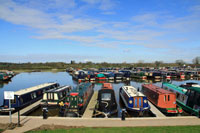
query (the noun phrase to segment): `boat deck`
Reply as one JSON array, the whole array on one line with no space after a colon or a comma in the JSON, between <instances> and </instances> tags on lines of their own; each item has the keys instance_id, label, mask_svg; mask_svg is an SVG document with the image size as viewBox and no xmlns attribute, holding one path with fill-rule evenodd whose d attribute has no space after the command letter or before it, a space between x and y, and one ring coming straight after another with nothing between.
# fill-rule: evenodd
<instances>
[{"instance_id":1,"label":"boat deck","mask_svg":"<svg viewBox=\"0 0 200 133\"><path fill-rule=\"evenodd\" d=\"M95 91L86 109L82 117L85 118L92 118L95 107L97 100L98 93L99 92Z\"/></svg>"},{"instance_id":2,"label":"boat deck","mask_svg":"<svg viewBox=\"0 0 200 133\"><path fill-rule=\"evenodd\" d=\"M39 107L42 100L40 100L36 102L32 104L31 104L28 106L20 110L20 115L24 115L29 113L35 109ZM16 112L12 115L17 116L18 114L18 112Z\"/></svg>"},{"instance_id":3,"label":"boat deck","mask_svg":"<svg viewBox=\"0 0 200 133\"><path fill-rule=\"evenodd\" d=\"M158 110L151 102L148 102L151 108L150 109L152 113L156 115L156 117L166 117L163 113Z\"/></svg>"}]
</instances>

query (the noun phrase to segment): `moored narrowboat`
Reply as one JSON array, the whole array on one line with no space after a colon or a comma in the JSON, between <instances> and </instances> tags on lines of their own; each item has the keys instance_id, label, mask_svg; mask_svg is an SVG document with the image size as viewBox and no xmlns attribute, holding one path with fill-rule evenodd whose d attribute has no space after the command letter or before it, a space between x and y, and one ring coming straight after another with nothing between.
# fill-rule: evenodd
<instances>
[{"instance_id":1,"label":"moored narrowboat","mask_svg":"<svg viewBox=\"0 0 200 133\"><path fill-rule=\"evenodd\" d=\"M181 86L179 87L187 88L191 87L195 87L200 88L200 85L198 83L192 82L188 82L184 84L179 85Z\"/></svg>"},{"instance_id":2,"label":"moored narrowboat","mask_svg":"<svg viewBox=\"0 0 200 133\"><path fill-rule=\"evenodd\" d=\"M71 86L59 86L61 87L57 87L44 92L43 97L43 98L40 104L42 107L55 108L59 107L59 103L64 100L71 89Z\"/></svg>"},{"instance_id":3,"label":"moored narrowboat","mask_svg":"<svg viewBox=\"0 0 200 133\"><path fill-rule=\"evenodd\" d=\"M72 89L68 94L64 102L64 103L66 106L66 116L78 116L82 115L84 111L88 104L88 103L92 96L94 91L93 88L94 88L94 84L90 83L82 83L77 86L77 87Z\"/></svg>"},{"instance_id":4,"label":"moored narrowboat","mask_svg":"<svg viewBox=\"0 0 200 133\"><path fill-rule=\"evenodd\" d=\"M121 87L119 91L120 97L125 105L126 109L129 111L131 111L138 114L140 116L142 116L145 112L149 112L150 108L150 105L148 103L147 97L143 94L141 92L137 91L137 89L132 86L125 86Z\"/></svg>"},{"instance_id":5,"label":"moored narrowboat","mask_svg":"<svg viewBox=\"0 0 200 133\"><path fill-rule=\"evenodd\" d=\"M182 108L178 107L176 103L176 94L172 92L159 87L152 84L143 84L142 87L143 93L147 96L148 100L152 103L157 107L159 108L159 110L166 114L172 114L183 113Z\"/></svg>"},{"instance_id":6,"label":"moored narrowboat","mask_svg":"<svg viewBox=\"0 0 200 133\"><path fill-rule=\"evenodd\" d=\"M114 79L117 80L122 80L123 78L123 73L121 72L115 72L114 75Z\"/></svg>"},{"instance_id":7,"label":"moored narrowboat","mask_svg":"<svg viewBox=\"0 0 200 133\"><path fill-rule=\"evenodd\" d=\"M11 108L15 108L15 110L16 110L20 109L37 101L41 99L43 95L43 91L44 92L48 90L59 86L59 84L57 83L46 83L36 86L24 89L14 92L14 100L11 100ZM3 106L5 109L9 107L9 100L4 100L4 102Z\"/></svg>"},{"instance_id":8,"label":"moored narrowboat","mask_svg":"<svg viewBox=\"0 0 200 133\"><path fill-rule=\"evenodd\" d=\"M158 79L162 78L161 73L162 72L152 71L154 72L149 72L147 77L150 78Z\"/></svg>"},{"instance_id":9,"label":"moored narrowboat","mask_svg":"<svg viewBox=\"0 0 200 133\"><path fill-rule=\"evenodd\" d=\"M173 84L171 84L166 82L161 85L164 87L162 88L167 89L175 93L176 93L176 101L179 106L183 108L183 110L184 110L189 113L193 115L195 115L199 117L200 117L200 88L196 87L188 87L187 89L185 88L180 87Z\"/></svg>"},{"instance_id":10,"label":"moored narrowboat","mask_svg":"<svg viewBox=\"0 0 200 133\"><path fill-rule=\"evenodd\" d=\"M117 109L117 104L116 100L115 93L114 91L111 83L104 83L102 86L102 87L98 92L97 104L96 104L94 116L111 117L115 115L117 115L118 110Z\"/></svg>"},{"instance_id":11,"label":"moored narrowboat","mask_svg":"<svg viewBox=\"0 0 200 133\"><path fill-rule=\"evenodd\" d=\"M106 78L104 74L103 73L99 73L97 74L96 75L96 80L106 80Z\"/></svg>"}]
</instances>

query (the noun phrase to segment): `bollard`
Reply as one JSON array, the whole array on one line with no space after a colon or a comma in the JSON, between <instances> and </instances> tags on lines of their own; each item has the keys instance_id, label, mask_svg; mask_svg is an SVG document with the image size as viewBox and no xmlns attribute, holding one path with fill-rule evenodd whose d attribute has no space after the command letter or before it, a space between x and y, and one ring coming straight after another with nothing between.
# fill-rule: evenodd
<instances>
[{"instance_id":1,"label":"bollard","mask_svg":"<svg viewBox=\"0 0 200 133\"><path fill-rule=\"evenodd\" d=\"M126 110L124 109L122 109L121 116L121 120L125 120L125 116Z\"/></svg>"},{"instance_id":2,"label":"bollard","mask_svg":"<svg viewBox=\"0 0 200 133\"><path fill-rule=\"evenodd\" d=\"M200 109L199 111L199 119L200 117Z\"/></svg>"},{"instance_id":3,"label":"bollard","mask_svg":"<svg viewBox=\"0 0 200 133\"><path fill-rule=\"evenodd\" d=\"M47 108L43 108L43 119L47 119L48 115L47 116L48 110Z\"/></svg>"}]
</instances>

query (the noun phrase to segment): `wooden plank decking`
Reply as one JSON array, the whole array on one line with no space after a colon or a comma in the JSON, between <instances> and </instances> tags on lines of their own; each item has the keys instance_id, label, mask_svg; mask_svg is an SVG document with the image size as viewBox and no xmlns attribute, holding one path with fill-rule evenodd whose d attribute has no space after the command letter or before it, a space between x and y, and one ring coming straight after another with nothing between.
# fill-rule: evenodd
<instances>
[{"instance_id":1,"label":"wooden plank decking","mask_svg":"<svg viewBox=\"0 0 200 133\"><path fill-rule=\"evenodd\" d=\"M95 91L86 109L82 117L85 118L92 118L92 117L94 110L97 100L98 93L99 92Z\"/></svg>"}]
</instances>

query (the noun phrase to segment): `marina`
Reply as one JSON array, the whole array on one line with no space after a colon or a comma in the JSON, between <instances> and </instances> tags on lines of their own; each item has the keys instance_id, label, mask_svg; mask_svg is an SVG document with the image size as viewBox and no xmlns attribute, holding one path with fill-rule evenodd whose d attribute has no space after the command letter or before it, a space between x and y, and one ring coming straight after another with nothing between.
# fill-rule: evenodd
<instances>
[{"instance_id":1,"label":"marina","mask_svg":"<svg viewBox=\"0 0 200 133\"><path fill-rule=\"evenodd\" d=\"M26 77L26 80L28 80L27 78L27 74L29 75L29 79L34 78L38 76L39 80L41 76L40 82L55 81L57 81L61 86L64 85L68 85L74 87L76 87L78 84L68 73L64 72L53 73L49 72L34 72L30 73L23 73L19 74L14 77L12 82L11 82L6 86L0 90L1 91L3 92L6 88L6 90L12 90L8 88L14 84L12 83L16 84L16 81L22 78L22 77ZM116 117L121 117L121 112L123 108L124 110L124 105L122 104L122 100L120 100L119 95L119 88L125 85L131 85L135 87L140 91L142 90L142 84L146 82L148 80L137 81L139 80L136 80L132 79L128 81L124 81L122 80L118 82L111 82L111 83L113 86L113 90L115 90L116 100L118 105L117 110L118 108L118 113ZM85 107L86 112L90 112L85 114L84 113L83 111L83 117L89 118L87 117L93 117L93 112L97 101L96 101L98 93L98 90L100 90L102 86L102 82L94 82L94 89L95 93L90 97L92 97L90 101L88 103L88 107L89 108ZM38 105L42 103L40 102L36 102L38 103L32 104L23 110L20 111L21 116L22 115L37 116L42 116L42 108ZM159 112L157 108L152 106L150 102L149 103L151 107L148 117L162 117L164 116L160 113ZM194 82L199 83L199 81L197 80L182 80L178 81L171 81L175 84L180 85L186 83L186 81L189 82L193 81ZM59 116L59 108L55 110L57 112L54 114L48 113L49 117L54 116ZM154 82L153 84L157 85L161 87L162 86L162 82L149 81L148 82ZM127 114L127 117L137 117L131 114ZM3 96L1 96L1 104L3 104ZM51 77L51 79L46 79L42 78L43 77ZM189 117L189 114L185 113L183 114L187 116L188 115ZM30 84L26 86L31 86ZM109 79L108 81L105 82L109 82ZM34 109L31 108L35 107L34 108Z\"/></svg>"}]
</instances>

